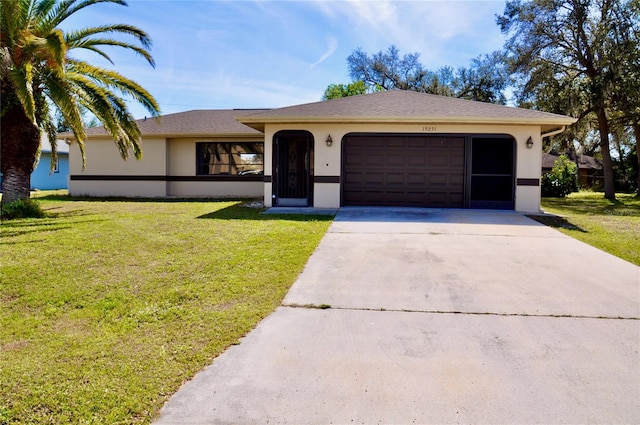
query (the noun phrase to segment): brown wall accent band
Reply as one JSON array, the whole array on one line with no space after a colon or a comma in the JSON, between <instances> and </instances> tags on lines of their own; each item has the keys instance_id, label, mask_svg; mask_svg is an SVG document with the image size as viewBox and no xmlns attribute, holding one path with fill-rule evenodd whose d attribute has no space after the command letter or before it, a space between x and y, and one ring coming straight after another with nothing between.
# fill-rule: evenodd
<instances>
[{"instance_id":1,"label":"brown wall accent band","mask_svg":"<svg viewBox=\"0 0 640 425\"><path fill-rule=\"evenodd\" d=\"M340 183L340 176L314 176L314 183Z\"/></svg>"},{"instance_id":2,"label":"brown wall accent band","mask_svg":"<svg viewBox=\"0 0 640 425\"><path fill-rule=\"evenodd\" d=\"M268 175L264 175L266 176L263 176L263 182L269 183L272 182L272 176Z\"/></svg>"},{"instance_id":3,"label":"brown wall accent band","mask_svg":"<svg viewBox=\"0 0 640 425\"><path fill-rule=\"evenodd\" d=\"M151 175L70 175L70 180L81 181L165 181L188 182L243 182L259 182L263 181L263 176L257 175L247 175L243 176L229 175L217 175L195 176L173 176Z\"/></svg>"},{"instance_id":4,"label":"brown wall accent band","mask_svg":"<svg viewBox=\"0 0 640 425\"><path fill-rule=\"evenodd\" d=\"M539 179L531 178L518 178L515 183L519 186L540 186L540 181Z\"/></svg>"}]
</instances>

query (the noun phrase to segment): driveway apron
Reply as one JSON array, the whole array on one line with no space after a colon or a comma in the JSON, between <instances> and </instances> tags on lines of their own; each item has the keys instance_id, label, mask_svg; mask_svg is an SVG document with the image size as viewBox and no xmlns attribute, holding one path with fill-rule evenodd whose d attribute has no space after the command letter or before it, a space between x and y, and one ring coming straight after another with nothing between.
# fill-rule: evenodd
<instances>
[{"instance_id":1,"label":"driveway apron","mask_svg":"<svg viewBox=\"0 0 640 425\"><path fill-rule=\"evenodd\" d=\"M514 212L500 211L374 208L343 208L286 297L282 306L184 386L163 406L157 424L290 423L640 423L640 268L573 239Z\"/></svg>"}]
</instances>

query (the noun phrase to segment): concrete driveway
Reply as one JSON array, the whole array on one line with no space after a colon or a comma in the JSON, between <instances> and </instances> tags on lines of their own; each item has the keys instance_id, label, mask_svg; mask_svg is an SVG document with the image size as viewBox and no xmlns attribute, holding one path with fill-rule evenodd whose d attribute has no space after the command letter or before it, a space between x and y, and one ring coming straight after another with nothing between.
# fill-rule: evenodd
<instances>
[{"instance_id":1,"label":"concrete driveway","mask_svg":"<svg viewBox=\"0 0 640 425\"><path fill-rule=\"evenodd\" d=\"M237 345L230 348L191 381L184 385L163 408L157 424L285 423L640 423L640 268L559 233L514 212L462 210L343 208L280 307Z\"/></svg>"}]
</instances>

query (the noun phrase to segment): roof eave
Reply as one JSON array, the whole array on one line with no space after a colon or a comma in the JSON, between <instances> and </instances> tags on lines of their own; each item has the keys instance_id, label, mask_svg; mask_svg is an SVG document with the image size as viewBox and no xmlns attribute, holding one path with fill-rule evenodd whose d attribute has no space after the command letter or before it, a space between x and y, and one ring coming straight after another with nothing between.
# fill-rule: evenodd
<instances>
[{"instance_id":1,"label":"roof eave","mask_svg":"<svg viewBox=\"0 0 640 425\"><path fill-rule=\"evenodd\" d=\"M434 116L412 117L397 117L389 116L385 117L373 116L284 116L274 117L247 116L237 118L241 123L263 132L265 124L288 124L311 123L372 123L391 124L395 123L408 124L502 124L529 125L539 125L548 128L554 128L565 125L570 125L578 120L568 117L531 118L513 117L489 117L467 116L450 117Z\"/></svg>"},{"instance_id":2,"label":"roof eave","mask_svg":"<svg viewBox=\"0 0 640 425\"><path fill-rule=\"evenodd\" d=\"M179 138L258 138L262 138L264 134L256 133L166 133L164 134L144 134L141 136L142 140L158 138L160 139ZM86 140L97 140L112 139L110 135L105 133L106 134L97 134L87 135ZM65 140L76 141L75 135L63 137Z\"/></svg>"}]
</instances>

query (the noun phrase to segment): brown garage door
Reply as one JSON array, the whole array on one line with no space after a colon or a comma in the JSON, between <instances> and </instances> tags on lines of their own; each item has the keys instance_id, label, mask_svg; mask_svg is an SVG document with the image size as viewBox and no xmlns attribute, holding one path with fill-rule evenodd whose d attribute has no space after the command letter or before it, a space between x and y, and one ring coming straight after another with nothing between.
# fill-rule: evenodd
<instances>
[{"instance_id":1,"label":"brown garage door","mask_svg":"<svg viewBox=\"0 0 640 425\"><path fill-rule=\"evenodd\" d=\"M464 202L465 138L416 135L404 135L355 134L346 136L343 140L342 204L346 206L403 206L463 208Z\"/></svg>"}]
</instances>

